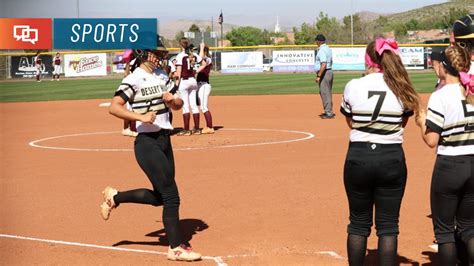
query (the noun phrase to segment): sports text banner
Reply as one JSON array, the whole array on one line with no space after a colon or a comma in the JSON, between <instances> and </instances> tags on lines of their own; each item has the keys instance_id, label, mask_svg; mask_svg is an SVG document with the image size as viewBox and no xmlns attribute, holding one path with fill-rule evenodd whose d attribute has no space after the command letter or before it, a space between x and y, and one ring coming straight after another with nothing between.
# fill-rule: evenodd
<instances>
[{"instance_id":1,"label":"sports text banner","mask_svg":"<svg viewBox=\"0 0 474 266\"><path fill-rule=\"evenodd\" d=\"M229 52L227 53L222 53L221 58L221 73L246 73L259 72L263 72L263 52Z\"/></svg>"},{"instance_id":2,"label":"sports text banner","mask_svg":"<svg viewBox=\"0 0 474 266\"><path fill-rule=\"evenodd\" d=\"M291 50L285 51L279 50L275 50L272 54L273 60L271 64L274 72L311 72L315 69L313 69L315 58L315 54L313 50Z\"/></svg>"},{"instance_id":3,"label":"sports text banner","mask_svg":"<svg viewBox=\"0 0 474 266\"><path fill-rule=\"evenodd\" d=\"M14 50L25 49L51 49L52 25L51 19L46 18L0 18L0 49L10 49Z\"/></svg>"},{"instance_id":4,"label":"sports text banner","mask_svg":"<svg viewBox=\"0 0 474 266\"><path fill-rule=\"evenodd\" d=\"M97 54L68 54L64 55L64 71L66 77L91 76L103 76L107 75L106 53L99 53Z\"/></svg>"},{"instance_id":5,"label":"sports text banner","mask_svg":"<svg viewBox=\"0 0 474 266\"><path fill-rule=\"evenodd\" d=\"M108 18L106 19L54 19L54 49L72 49L76 50L105 49L127 49L149 47L156 47L157 19L142 19L140 18L134 19ZM153 35L153 38L148 37Z\"/></svg>"}]
</instances>

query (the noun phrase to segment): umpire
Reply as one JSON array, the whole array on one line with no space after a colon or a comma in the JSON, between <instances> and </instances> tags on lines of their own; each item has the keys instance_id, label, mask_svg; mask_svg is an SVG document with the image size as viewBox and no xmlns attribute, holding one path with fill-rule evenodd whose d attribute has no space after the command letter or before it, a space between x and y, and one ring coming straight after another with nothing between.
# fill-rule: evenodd
<instances>
[{"instance_id":1,"label":"umpire","mask_svg":"<svg viewBox=\"0 0 474 266\"><path fill-rule=\"evenodd\" d=\"M316 76L315 80L318 84L320 89L320 94L324 108L324 112L319 116L323 119L331 119L335 117L332 106L332 90L334 75L333 77L332 64L332 51L326 43L326 39L323 34L319 34L315 37L315 41L318 47L316 58L315 66L316 72Z\"/></svg>"}]
</instances>

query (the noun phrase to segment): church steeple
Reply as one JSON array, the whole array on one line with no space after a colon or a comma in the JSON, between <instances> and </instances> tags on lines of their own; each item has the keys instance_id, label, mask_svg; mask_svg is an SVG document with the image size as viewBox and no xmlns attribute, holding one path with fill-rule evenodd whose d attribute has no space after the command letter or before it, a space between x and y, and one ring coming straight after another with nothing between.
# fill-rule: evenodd
<instances>
[{"instance_id":1,"label":"church steeple","mask_svg":"<svg viewBox=\"0 0 474 266\"><path fill-rule=\"evenodd\" d=\"M279 18L277 15L277 19L274 31L276 33L280 33L281 31L279 23Z\"/></svg>"}]
</instances>

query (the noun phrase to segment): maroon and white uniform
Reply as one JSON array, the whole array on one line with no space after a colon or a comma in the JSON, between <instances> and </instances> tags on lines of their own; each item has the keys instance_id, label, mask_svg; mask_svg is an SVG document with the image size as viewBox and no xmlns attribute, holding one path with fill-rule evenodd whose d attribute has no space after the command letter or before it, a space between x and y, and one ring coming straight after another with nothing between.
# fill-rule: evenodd
<instances>
[{"instance_id":1,"label":"maroon and white uniform","mask_svg":"<svg viewBox=\"0 0 474 266\"><path fill-rule=\"evenodd\" d=\"M209 80L210 70L211 72L212 66L212 62L211 58L207 57L202 58L207 64L205 68L200 72L199 72L197 76L198 90L198 95L202 112L204 113L208 111L208 99L211 92L211 86Z\"/></svg>"},{"instance_id":2,"label":"maroon and white uniform","mask_svg":"<svg viewBox=\"0 0 474 266\"><path fill-rule=\"evenodd\" d=\"M195 53L193 53L195 59L192 63L188 55L188 54L183 51L177 55L176 60L176 67L181 66L181 77L179 85L179 89L182 99L184 103L183 108L183 114L186 114L190 112L190 107L193 114L198 114L199 112L196 99L197 89L197 83L195 78L195 74L194 65L201 63L202 59L200 56Z\"/></svg>"},{"instance_id":3,"label":"maroon and white uniform","mask_svg":"<svg viewBox=\"0 0 474 266\"><path fill-rule=\"evenodd\" d=\"M61 57L60 55L56 55L53 59L54 68L53 75L60 75L62 71L61 70L61 64L62 62Z\"/></svg>"},{"instance_id":4,"label":"maroon and white uniform","mask_svg":"<svg viewBox=\"0 0 474 266\"><path fill-rule=\"evenodd\" d=\"M35 66L36 71L36 75L40 75L42 70L42 60L40 56L41 55L38 55L33 58Z\"/></svg>"}]
</instances>

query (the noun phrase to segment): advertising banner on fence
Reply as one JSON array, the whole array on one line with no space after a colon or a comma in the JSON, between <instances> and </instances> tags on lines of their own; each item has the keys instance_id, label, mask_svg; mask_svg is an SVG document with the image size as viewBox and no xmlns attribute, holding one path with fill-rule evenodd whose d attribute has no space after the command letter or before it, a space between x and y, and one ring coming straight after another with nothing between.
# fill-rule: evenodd
<instances>
[{"instance_id":1,"label":"advertising banner on fence","mask_svg":"<svg viewBox=\"0 0 474 266\"><path fill-rule=\"evenodd\" d=\"M99 53L97 54L66 54L64 57L64 71L66 77L91 76L104 76L107 74L106 53Z\"/></svg>"},{"instance_id":2,"label":"advertising banner on fence","mask_svg":"<svg viewBox=\"0 0 474 266\"><path fill-rule=\"evenodd\" d=\"M365 68L365 47L363 48L332 48L333 57L333 61L332 70L359 70L363 71Z\"/></svg>"},{"instance_id":3,"label":"advertising banner on fence","mask_svg":"<svg viewBox=\"0 0 474 266\"><path fill-rule=\"evenodd\" d=\"M117 64L114 63L112 67L112 72L115 73L124 73L126 64L119 63ZM113 62L120 62L123 58L123 52L116 52L114 53Z\"/></svg>"},{"instance_id":4,"label":"advertising banner on fence","mask_svg":"<svg viewBox=\"0 0 474 266\"><path fill-rule=\"evenodd\" d=\"M424 47L399 47L400 55L403 63L406 69L424 69Z\"/></svg>"},{"instance_id":5,"label":"advertising banner on fence","mask_svg":"<svg viewBox=\"0 0 474 266\"><path fill-rule=\"evenodd\" d=\"M35 56L11 56L11 65L10 72L12 78L34 78L36 75L36 69L35 64L33 58ZM42 62L42 76L50 76L53 70L52 61L52 57L48 55L43 55L45 56L41 56Z\"/></svg>"},{"instance_id":6,"label":"advertising banner on fence","mask_svg":"<svg viewBox=\"0 0 474 266\"><path fill-rule=\"evenodd\" d=\"M263 52L227 52L221 54L221 73L246 73L263 72Z\"/></svg>"},{"instance_id":7,"label":"advertising banner on fence","mask_svg":"<svg viewBox=\"0 0 474 266\"><path fill-rule=\"evenodd\" d=\"M271 64L274 72L310 72L314 71L315 53L313 50L295 50L293 51L290 50L286 51L273 51L272 56L273 60Z\"/></svg>"}]
</instances>

